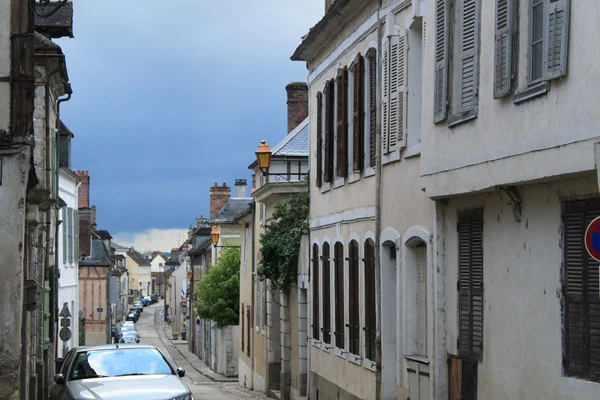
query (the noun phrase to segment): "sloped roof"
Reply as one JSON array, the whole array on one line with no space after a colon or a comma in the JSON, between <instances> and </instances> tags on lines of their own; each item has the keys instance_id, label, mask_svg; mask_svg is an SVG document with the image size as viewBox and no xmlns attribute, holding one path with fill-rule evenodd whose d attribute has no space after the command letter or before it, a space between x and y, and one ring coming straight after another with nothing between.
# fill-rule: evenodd
<instances>
[{"instance_id":1,"label":"sloped roof","mask_svg":"<svg viewBox=\"0 0 600 400\"><path fill-rule=\"evenodd\" d=\"M140 253L133 249L130 249L127 253L130 258L140 266L151 266L150 261L141 255Z\"/></svg>"},{"instance_id":2,"label":"sloped roof","mask_svg":"<svg viewBox=\"0 0 600 400\"><path fill-rule=\"evenodd\" d=\"M121 245L118 244L113 241L112 243L111 241L111 247L116 250L119 251L128 251L129 249L128 247Z\"/></svg>"},{"instance_id":3,"label":"sloped roof","mask_svg":"<svg viewBox=\"0 0 600 400\"><path fill-rule=\"evenodd\" d=\"M252 198L230 198L230 200L226 203L211 221L211 223L233 223L238 215L245 211L252 202Z\"/></svg>"},{"instance_id":4,"label":"sloped roof","mask_svg":"<svg viewBox=\"0 0 600 400\"><path fill-rule=\"evenodd\" d=\"M34 32L34 48L37 49L47 49L56 50L62 52L62 50L60 46L51 40L49 39L37 32Z\"/></svg>"},{"instance_id":5,"label":"sloped roof","mask_svg":"<svg viewBox=\"0 0 600 400\"><path fill-rule=\"evenodd\" d=\"M112 264L110 256L107 252L105 247L100 239L92 239L92 243L91 250L92 256L82 258L79 262L79 266L105 266L110 267Z\"/></svg>"},{"instance_id":6,"label":"sloped roof","mask_svg":"<svg viewBox=\"0 0 600 400\"><path fill-rule=\"evenodd\" d=\"M37 13L34 19L35 29L37 30L46 32L55 38L65 37L63 36L73 37L73 31L72 27L73 23L73 3L69 1L56 10L53 14L43 18L40 15L44 16L55 10L61 3L57 1L50 2L46 5L36 4L36 9Z\"/></svg>"},{"instance_id":7,"label":"sloped roof","mask_svg":"<svg viewBox=\"0 0 600 400\"><path fill-rule=\"evenodd\" d=\"M210 243L211 239L210 235L206 236L202 236L198 238L197 242L195 247L190 250L189 249L188 255L195 255L200 253L203 249L207 247L206 245Z\"/></svg>"},{"instance_id":8,"label":"sloped roof","mask_svg":"<svg viewBox=\"0 0 600 400\"><path fill-rule=\"evenodd\" d=\"M279 157L292 156L301 157L308 157L309 153L309 117L300 123L300 124L272 149L272 157Z\"/></svg>"},{"instance_id":9,"label":"sloped roof","mask_svg":"<svg viewBox=\"0 0 600 400\"><path fill-rule=\"evenodd\" d=\"M98 236L100 239L104 239L109 240L113 238L107 230L96 230L95 232Z\"/></svg>"}]
</instances>

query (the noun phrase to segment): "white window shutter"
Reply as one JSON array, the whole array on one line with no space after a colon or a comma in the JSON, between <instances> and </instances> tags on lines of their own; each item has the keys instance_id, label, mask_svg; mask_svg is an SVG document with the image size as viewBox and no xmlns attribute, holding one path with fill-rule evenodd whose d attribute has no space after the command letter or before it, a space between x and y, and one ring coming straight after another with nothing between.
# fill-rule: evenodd
<instances>
[{"instance_id":1,"label":"white window shutter","mask_svg":"<svg viewBox=\"0 0 600 400\"><path fill-rule=\"evenodd\" d=\"M460 97L459 101L461 113L476 108L477 102L478 59L479 57L478 51L479 33L478 19L479 9L479 0L462 0L462 6L460 24L460 52L459 89Z\"/></svg>"},{"instance_id":2,"label":"white window shutter","mask_svg":"<svg viewBox=\"0 0 600 400\"><path fill-rule=\"evenodd\" d=\"M500 98L510 94L511 88L511 68L512 42L513 0L496 0L495 29L494 77L494 98Z\"/></svg>"},{"instance_id":3,"label":"white window shutter","mask_svg":"<svg viewBox=\"0 0 600 400\"><path fill-rule=\"evenodd\" d=\"M559 0L548 5L545 19L546 37L544 53L546 57L545 70L545 79L553 79L566 76L567 72L568 36L569 22L569 14L570 0Z\"/></svg>"},{"instance_id":4,"label":"white window shutter","mask_svg":"<svg viewBox=\"0 0 600 400\"><path fill-rule=\"evenodd\" d=\"M382 104L381 103L382 110L381 114L382 122L382 131L381 135L382 153L385 154L389 153L389 89L390 85L389 80L389 48L390 42L386 39L382 45L382 56L381 60L382 66L381 65L382 75L382 94L381 98Z\"/></svg>"},{"instance_id":5,"label":"white window shutter","mask_svg":"<svg viewBox=\"0 0 600 400\"><path fill-rule=\"evenodd\" d=\"M448 77L448 0L436 0L435 7L435 60L434 83L434 123L440 122L446 119L447 113L447 91Z\"/></svg>"},{"instance_id":6,"label":"white window shutter","mask_svg":"<svg viewBox=\"0 0 600 400\"><path fill-rule=\"evenodd\" d=\"M406 62L407 54L407 42L405 32L400 32L398 36L393 36L390 38L389 71L390 96L389 101L389 128L388 151L391 152L403 147L405 147L406 125L407 91L406 76L407 66Z\"/></svg>"}]
</instances>

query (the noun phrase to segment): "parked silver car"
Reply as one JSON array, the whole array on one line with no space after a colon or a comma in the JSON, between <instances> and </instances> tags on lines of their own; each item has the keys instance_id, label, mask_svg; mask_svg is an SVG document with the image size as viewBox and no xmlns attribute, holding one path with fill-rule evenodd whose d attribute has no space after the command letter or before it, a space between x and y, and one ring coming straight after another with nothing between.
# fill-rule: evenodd
<instances>
[{"instance_id":1,"label":"parked silver car","mask_svg":"<svg viewBox=\"0 0 600 400\"><path fill-rule=\"evenodd\" d=\"M75 400L99 399L125 400L194 400L188 386L179 378L185 376L185 371L180 368L175 369L155 346L135 344L119 344L117 345L104 345L73 348L66 355L60 367L60 373L54 376L55 384L50 395L50 400L63 400L70 399Z\"/></svg>"}]
</instances>

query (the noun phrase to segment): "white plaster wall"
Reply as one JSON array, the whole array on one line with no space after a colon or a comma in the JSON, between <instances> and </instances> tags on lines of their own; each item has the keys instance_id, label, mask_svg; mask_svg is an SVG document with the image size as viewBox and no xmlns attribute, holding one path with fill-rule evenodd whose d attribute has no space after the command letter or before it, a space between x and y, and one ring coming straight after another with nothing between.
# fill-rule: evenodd
<instances>
[{"instance_id":1,"label":"white plaster wall","mask_svg":"<svg viewBox=\"0 0 600 400\"><path fill-rule=\"evenodd\" d=\"M600 101L596 93L600 76L600 52L590 51L588 38L596 38L600 34L597 18L588 17L600 13L600 3L595 0L571 1L570 34L568 48L568 77L551 81L551 89L546 95L515 105L510 97L493 100L494 1L481 1L481 36L478 116L474 121L448 129L446 121L433 125L434 19L434 4L426 10L426 20L429 31L426 37L426 50L423 85L423 148L422 167L423 183L430 197L453 195L514 182L520 182L579 171L582 167L578 155L581 148L562 154L549 149L598 137L598 108ZM528 53L529 0L518 0L520 11L519 29L518 90L526 88ZM520 159L491 165L486 162L521 155Z\"/></svg>"},{"instance_id":2,"label":"white plaster wall","mask_svg":"<svg viewBox=\"0 0 600 400\"><path fill-rule=\"evenodd\" d=\"M566 377L562 373L561 263L563 255L561 244L562 237L560 200L574 196L598 194L596 177L590 177L521 187L523 198L522 222L517 224L506 198L497 193L492 193L451 200L445 210L446 236L445 255L445 272L447 299L445 312L447 329L447 353L456 355L457 323L458 319L456 282L458 278L458 247L456 229L458 210L480 207L484 209L484 338L483 361L478 368L478 398L498 400L520 399L573 400L597 399L600 394L600 384Z\"/></svg>"}]
</instances>

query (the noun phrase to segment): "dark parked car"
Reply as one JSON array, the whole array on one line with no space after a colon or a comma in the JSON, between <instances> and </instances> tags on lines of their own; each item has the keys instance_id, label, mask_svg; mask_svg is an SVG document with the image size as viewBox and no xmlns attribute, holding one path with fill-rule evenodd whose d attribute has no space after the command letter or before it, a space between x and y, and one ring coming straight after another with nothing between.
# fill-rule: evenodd
<instances>
[{"instance_id":1,"label":"dark parked car","mask_svg":"<svg viewBox=\"0 0 600 400\"><path fill-rule=\"evenodd\" d=\"M158 295L154 294L151 294L151 302L153 303L157 303L158 301Z\"/></svg>"},{"instance_id":2,"label":"dark parked car","mask_svg":"<svg viewBox=\"0 0 600 400\"><path fill-rule=\"evenodd\" d=\"M140 300L144 307L148 306L149 304L150 306L150 301L148 297L142 297Z\"/></svg>"},{"instance_id":3,"label":"dark parked car","mask_svg":"<svg viewBox=\"0 0 600 400\"><path fill-rule=\"evenodd\" d=\"M127 317L126 318L127 321L130 321L137 322L138 318L138 316L134 313L129 313Z\"/></svg>"},{"instance_id":4,"label":"dark parked car","mask_svg":"<svg viewBox=\"0 0 600 400\"><path fill-rule=\"evenodd\" d=\"M155 346L132 344L118 344L73 348L66 354L64 361L58 360L57 365L59 372L54 378L55 384L50 393L50 400L100 399L157 400L175 399L182 400L194 400L191 392L187 385L179 378L185 376L185 371L180 368L175 369Z\"/></svg>"},{"instance_id":5,"label":"dark parked car","mask_svg":"<svg viewBox=\"0 0 600 400\"><path fill-rule=\"evenodd\" d=\"M139 309L135 307L133 307L129 309L130 314L131 313L135 313L138 317L139 318L141 313Z\"/></svg>"}]
</instances>

